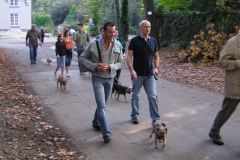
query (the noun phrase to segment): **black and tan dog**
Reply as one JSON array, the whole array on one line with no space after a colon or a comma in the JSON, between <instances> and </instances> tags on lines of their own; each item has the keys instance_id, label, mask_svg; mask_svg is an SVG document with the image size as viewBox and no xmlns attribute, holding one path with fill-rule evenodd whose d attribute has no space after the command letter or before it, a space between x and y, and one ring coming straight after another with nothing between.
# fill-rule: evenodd
<instances>
[{"instance_id":1,"label":"black and tan dog","mask_svg":"<svg viewBox=\"0 0 240 160\"><path fill-rule=\"evenodd\" d=\"M58 87L59 82L60 84L61 90L63 93L63 88L65 90L66 89L67 79L62 76L58 76L57 83L57 89Z\"/></svg>"},{"instance_id":2,"label":"black and tan dog","mask_svg":"<svg viewBox=\"0 0 240 160\"><path fill-rule=\"evenodd\" d=\"M159 141L159 142L163 142L162 149L164 150L167 144L166 141L167 128L163 126L161 122L158 120L157 120L151 125L153 126L151 135L150 136L151 139L153 132L155 135L155 147L157 150L158 146L158 139Z\"/></svg>"},{"instance_id":3,"label":"black and tan dog","mask_svg":"<svg viewBox=\"0 0 240 160\"><path fill-rule=\"evenodd\" d=\"M118 83L114 83L112 89L111 97L112 99L112 95L115 91L115 97L114 95L115 99L119 100L119 95L122 94L124 95L125 99L125 100L128 104L128 101L126 97L127 92L128 93L131 93L132 91L132 87L130 86L124 86Z\"/></svg>"}]
</instances>

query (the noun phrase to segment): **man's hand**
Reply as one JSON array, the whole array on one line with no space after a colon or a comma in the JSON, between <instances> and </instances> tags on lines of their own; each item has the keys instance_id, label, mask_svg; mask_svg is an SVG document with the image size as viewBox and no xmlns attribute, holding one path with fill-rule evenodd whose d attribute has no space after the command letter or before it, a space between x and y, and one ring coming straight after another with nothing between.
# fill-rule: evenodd
<instances>
[{"instance_id":1,"label":"man's hand","mask_svg":"<svg viewBox=\"0 0 240 160\"><path fill-rule=\"evenodd\" d=\"M97 70L102 71L106 71L110 70L110 66L107 64L103 62L104 63L98 63L96 67Z\"/></svg>"},{"instance_id":2,"label":"man's hand","mask_svg":"<svg viewBox=\"0 0 240 160\"><path fill-rule=\"evenodd\" d=\"M133 69L130 73L132 79L135 79L133 80L137 79L137 75L135 71Z\"/></svg>"},{"instance_id":3,"label":"man's hand","mask_svg":"<svg viewBox=\"0 0 240 160\"><path fill-rule=\"evenodd\" d=\"M159 71L158 73L158 68L156 67L155 66L153 70L153 74L154 74L158 75Z\"/></svg>"}]
</instances>

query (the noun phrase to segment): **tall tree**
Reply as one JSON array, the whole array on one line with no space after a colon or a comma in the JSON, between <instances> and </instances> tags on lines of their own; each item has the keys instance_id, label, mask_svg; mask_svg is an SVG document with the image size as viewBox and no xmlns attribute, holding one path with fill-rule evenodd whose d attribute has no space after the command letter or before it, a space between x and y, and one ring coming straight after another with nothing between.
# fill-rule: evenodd
<instances>
[{"instance_id":1,"label":"tall tree","mask_svg":"<svg viewBox=\"0 0 240 160\"><path fill-rule=\"evenodd\" d=\"M124 41L128 41L129 26L129 22L128 9L128 0L123 0L122 7L122 12L120 20L121 28L120 33L121 31L121 35Z\"/></svg>"},{"instance_id":2,"label":"tall tree","mask_svg":"<svg viewBox=\"0 0 240 160\"><path fill-rule=\"evenodd\" d=\"M159 38L156 20L154 9L154 5L153 0L143 0L144 7L145 11L145 19L149 21L151 24L151 29L150 36L154 37L157 41L159 47L160 46L159 39Z\"/></svg>"},{"instance_id":3,"label":"tall tree","mask_svg":"<svg viewBox=\"0 0 240 160\"><path fill-rule=\"evenodd\" d=\"M91 35L97 35L99 32L99 27L102 17L103 19L102 15L103 11L102 13L102 7L103 5L102 0L87 0L86 2L88 11L89 13L89 18L92 18L94 26L94 28L90 30Z\"/></svg>"},{"instance_id":4,"label":"tall tree","mask_svg":"<svg viewBox=\"0 0 240 160\"><path fill-rule=\"evenodd\" d=\"M119 26L120 12L119 11L119 0L115 0L114 3L115 1L115 24L118 28Z\"/></svg>"}]
</instances>

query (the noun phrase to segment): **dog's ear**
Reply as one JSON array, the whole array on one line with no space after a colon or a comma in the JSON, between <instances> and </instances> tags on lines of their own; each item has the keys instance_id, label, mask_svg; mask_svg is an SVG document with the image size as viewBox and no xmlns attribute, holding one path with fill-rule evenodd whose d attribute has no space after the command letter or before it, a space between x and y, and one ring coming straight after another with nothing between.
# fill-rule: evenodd
<instances>
[{"instance_id":1,"label":"dog's ear","mask_svg":"<svg viewBox=\"0 0 240 160\"><path fill-rule=\"evenodd\" d=\"M167 135L167 128L165 128L165 132Z\"/></svg>"}]
</instances>

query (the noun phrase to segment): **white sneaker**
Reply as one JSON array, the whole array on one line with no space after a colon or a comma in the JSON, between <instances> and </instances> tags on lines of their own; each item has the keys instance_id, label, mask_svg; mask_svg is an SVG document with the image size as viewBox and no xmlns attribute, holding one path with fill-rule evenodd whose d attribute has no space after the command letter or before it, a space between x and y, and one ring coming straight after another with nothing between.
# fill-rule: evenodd
<instances>
[{"instance_id":1,"label":"white sneaker","mask_svg":"<svg viewBox=\"0 0 240 160\"><path fill-rule=\"evenodd\" d=\"M66 72L66 77L70 77L71 76L67 73Z\"/></svg>"}]
</instances>

